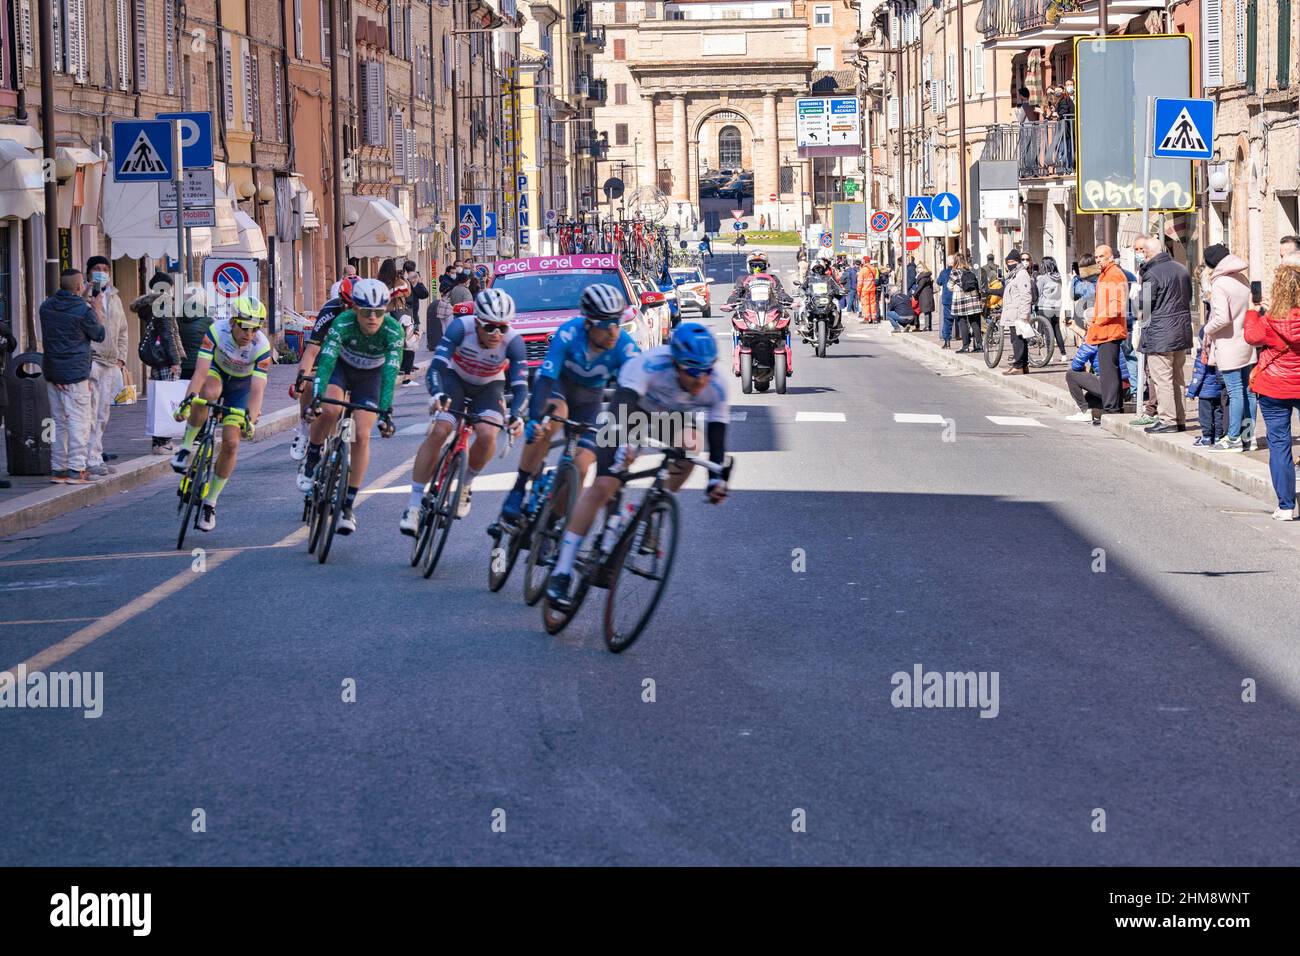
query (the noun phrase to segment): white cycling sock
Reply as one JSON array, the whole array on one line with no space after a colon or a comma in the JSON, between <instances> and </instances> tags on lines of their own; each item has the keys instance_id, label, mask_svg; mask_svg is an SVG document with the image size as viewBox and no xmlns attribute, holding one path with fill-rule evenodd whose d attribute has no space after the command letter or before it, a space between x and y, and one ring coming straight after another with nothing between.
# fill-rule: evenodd
<instances>
[{"instance_id":1,"label":"white cycling sock","mask_svg":"<svg viewBox=\"0 0 1300 956\"><path fill-rule=\"evenodd\" d=\"M570 531L565 531L555 567L555 574L571 574L578 549L585 535Z\"/></svg>"},{"instance_id":2,"label":"white cycling sock","mask_svg":"<svg viewBox=\"0 0 1300 956\"><path fill-rule=\"evenodd\" d=\"M410 496L408 500L408 508L420 508L424 492L424 484L412 481L410 488Z\"/></svg>"}]
</instances>

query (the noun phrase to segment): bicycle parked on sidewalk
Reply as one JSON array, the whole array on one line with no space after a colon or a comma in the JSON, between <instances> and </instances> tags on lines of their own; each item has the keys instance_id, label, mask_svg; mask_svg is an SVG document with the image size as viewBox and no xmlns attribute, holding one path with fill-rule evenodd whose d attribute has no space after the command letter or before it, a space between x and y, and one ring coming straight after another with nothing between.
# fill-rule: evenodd
<instances>
[{"instance_id":1,"label":"bicycle parked on sidewalk","mask_svg":"<svg viewBox=\"0 0 1300 956\"><path fill-rule=\"evenodd\" d=\"M1053 356L1055 344L1052 331L1047 321L1040 316L1036 315L1027 320L1034 334L1027 339L1028 364L1035 368L1043 368L1049 364ZM994 309L989 315L984 341L984 361L989 368L998 367L1006 345L1006 339L1013 331L1001 322L1001 309Z\"/></svg>"},{"instance_id":2,"label":"bicycle parked on sidewalk","mask_svg":"<svg viewBox=\"0 0 1300 956\"><path fill-rule=\"evenodd\" d=\"M373 405L353 403L321 396L317 401L322 404L337 405L345 411L340 416L322 451L321 459L313 474L311 491L304 498L303 520L309 523L308 554L315 553L319 563L324 564L328 558L340 517L347 503L348 482L350 474L351 449L356 427L351 414L355 411L374 411Z\"/></svg>"},{"instance_id":3,"label":"bicycle parked on sidewalk","mask_svg":"<svg viewBox=\"0 0 1300 956\"><path fill-rule=\"evenodd\" d=\"M197 528L203 500L208 491L214 465L217 422L242 425L246 420L244 410L208 401L195 394L188 401L189 405L208 406L209 412L195 437L193 449L179 483L177 513L183 512L177 543L177 551L182 549L187 532L191 526ZM231 416L236 421L224 421Z\"/></svg>"},{"instance_id":4,"label":"bicycle parked on sidewalk","mask_svg":"<svg viewBox=\"0 0 1300 956\"><path fill-rule=\"evenodd\" d=\"M421 510L412 546L411 565L419 567L424 578L430 578L437 566L453 522L457 520L468 463L468 451L475 424L485 423L501 429L507 426L473 413L471 402L466 398L462 410L450 413L458 420L454 437L443 448L421 501ZM511 442L503 450L503 454L509 450Z\"/></svg>"},{"instance_id":5,"label":"bicycle parked on sidewalk","mask_svg":"<svg viewBox=\"0 0 1300 956\"><path fill-rule=\"evenodd\" d=\"M603 618L604 641L611 652L619 653L631 646L644 630L661 599L673 565L679 530L679 515L676 494L664 487L675 465L683 461L704 467L714 476L728 483L733 465L730 455L721 466L677 448L654 448L665 456L656 467L617 475L620 487L605 507L605 521L590 550L578 555L575 570L577 581L571 599L559 606L546 599L542 606L543 625L550 635L561 632L577 613L592 586L608 590ZM654 479L638 507L629 502L624 510L623 489L630 482L649 477ZM563 537L563 521L555 534L557 542Z\"/></svg>"}]
</instances>

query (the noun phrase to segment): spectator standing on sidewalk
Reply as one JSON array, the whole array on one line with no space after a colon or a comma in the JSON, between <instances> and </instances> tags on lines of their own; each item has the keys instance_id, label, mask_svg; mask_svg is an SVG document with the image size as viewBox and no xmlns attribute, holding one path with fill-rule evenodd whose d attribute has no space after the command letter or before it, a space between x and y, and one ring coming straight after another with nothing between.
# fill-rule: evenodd
<instances>
[{"instance_id":1,"label":"spectator standing on sidewalk","mask_svg":"<svg viewBox=\"0 0 1300 956\"><path fill-rule=\"evenodd\" d=\"M1197 400L1201 435L1192 442L1195 447L1213 447L1219 439L1224 437L1224 385L1220 371L1213 363L1204 325L1200 331L1201 346L1196 353L1192 378L1187 389L1187 398Z\"/></svg>"},{"instance_id":2,"label":"spectator standing on sidewalk","mask_svg":"<svg viewBox=\"0 0 1300 956\"><path fill-rule=\"evenodd\" d=\"M1139 350L1146 355L1150 379L1155 391L1159 422L1145 428L1146 433L1157 434L1185 431L1186 427L1184 401L1186 352L1192 347L1191 280L1188 270L1170 257L1159 240L1145 236L1140 242L1147 256L1140 271L1143 303L1151 314L1140 335Z\"/></svg>"},{"instance_id":3,"label":"spectator standing on sidewalk","mask_svg":"<svg viewBox=\"0 0 1300 956\"><path fill-rule=\"evenodd\" d=\"M948 283L953 298L952 313L962 340L962 348L958 349L957 353L981 352L983 348L981 324L984 306L978 274L964 255L958 255Z\"/></svg>"},{"instance_id":4,"label":"spectator standing on sidewalk","mask_svg":"<svg viewBox=\"0 0 1300 956\"><path fill-rule=\"evenodd\" d=\"M470 290L470 284L471 272L461 269L457 274L455 283L448 293L448 300L452 306L473 301L473 295Z\"/></svg>"},{"instance_id":5,"label":"spectator standing on sidewalk","mask_svg":"<svg viewBox=\"0 0 1300 956\"><path fill-rule=\"evenodd\" d=\"M43 349L43 368L55 428L51 452L51 482L83 484L99 479L88 471L87 454L93 426L93 409L90 382L92 371L92 342L104 342L106 331L99 317L102 307L87 302L83 296L85 289L83 274L74 268L61 272L59 290L41 304L39 311Z\"/></svg>"},{"instance_id":6,"label":"spectator standing on sidewalk","mask_svg":"<svg viewBox=\"0 0 1300 956\"><path fill-rule=\"evenodd\" d=\"M132 302L129 309L141 320L139 356L149 369L151 380L176 380L181 373L182 363L186 357L171 303L173 282L168 274L160 272L154 275L149 284L150 291ZM174 450L169 439L161 436L154 436L151 451L155 454L170 454Z\"/></svg>"},{"instance_id":7,"label":"spectator standing on sidewalk","mask_svg":"<svg viewBox=\"0 0 1300 956\"><path fill-rule=\"evenodd\" d=\"M1214 449L1224 451L1240 451L1249 448L1252 441L1257 408L1255 396L1248 386L1251 372L1255 366L1256 350L1245 340L1245 318L1250 306L1250 292L1246 261L1232 254L1221 243L1207 247L1204 253L1204 262L1211 271L1209 281L1209 316L1203 331L1209 357L1206 363L1215 366L1221 374L1228 398L1225 426L1217 432Z\"/></svg>"},{"instance_id":8,"label":"spectator standing on sidewalk","mask_svg":"<svg viewBox=\"0 0 1300 956\"><path fill-rule=\"evenodd\" d=\"M941 349L950 349L953 330L952 304L953 300L953 292L949 284L951 278L956 257L952 253L946 257L944 269L939 273L936 281L939 286L942 312L941 329Z\"/></svg>"},{"instance_id":9,"label":"spectator standing on sidewalk","mask_svg":"<svg viewBox=\"0 0 1300 956\"><path fill-rule=\"evenodd\" d=\"M918 331L932 332L932 319L934 308L934 286L932 274L924 263L920 263L918 269L912 291L917 304L918 320Z\"/></svg>"},{"instance_id":10,"label":"spectator standing on sidewalk","mask_svg":"<svg viewBox=\"0 0 1300 956\"><path fill-rule=\"evenodd\" d=\"M1062 281L1057 263L1053 257L1045 256L1041 261L1040 268L1035 280L1037 295L1036 309L1039 316L1047 322L1054 335L1059 353L1059 362L1065 362L1066 348L1060 324L1060 312Z\"/></svg>"},{"instance_id":11,"label":"spectator standing on sidewalk","mask_svg":"<svg viewBox=\"0 0 1300 956\"><path fill-rule=\"evenodd\" d=\"M1276 272L1272 286L1270 309L1264 313L1252 309L1247 312L1244 329L1246 342L1259 348L1258 363L1250 386L1256 394L1266 427L1271 478L1279 506L1272 516L1278 520L1294 520L1296 516L1296 472L1292 453L1291 422L1293 410L1300 410L1300 267L1284 264Z\"/></svg>"},{"instance_id":12,"label":"spectator standing on sidewalk","mask_svg":"<svg viewBox=\"0 0 1300 956\"><path fill-rule=\"evenodd\" d=\"M1102 412L1116 413L1123 412L1123 377L1119 372L1121 344L1127 336L1127 283L1123 271L1115 260L1113 249L1105 244L1096 247L1092 265L1087 263L1088 255L1080 259L1081 276L1087 277L1092 268L1101 267L1096 279L1092 312L1084 343L1098 349L1098 373L1102 388Z\"/></svg>"},{"instance_id":13,"label":"spectator standing on sidewalk","mask_svg":"<svg viewBox=\"0 0 1300 956\"><path fill-rule=\"evenodd\" d=\"M856 292L859 309L860 323L874 323L880 320L877 301L879 272L872 263L870 256L864 256L858 270L857 287Z\"/></svg>"},{"instance_id":14,"label":"spectator standing on sidewalk","mask_svg":"<svg viewBox=\"0 0 1300 956\"><path fill-rule=\"evenodd\" d=\"M1006 255L1007 276L1002 297L1001 326L1011 331L1013 350L1011 367L1004 371L1003 375L1022 375L1028 373L1028 341L1025 332L1033 332L1029 324L1032 314L1032 281L1029 264L1022 264L1020 252L1014 249Z\"/></svg>"},{"instance_id":15,"label":"spectator standing on sidewalk","mask_svg":"<svg viewBox=\"0 0 1300 956\"><path fill-rule=\"evenodd\" d=\"M109 260L102 256L92 256L87 263L87 272L90 278L87 294L105 331L103 340L92 345L92 363L90 381L92 404L92 425L87 454L87 471L98 478L115 471L104 462L103 433L110 416L112 403L124 385L123 373L128 347L127 321L118 290L112 286Z\"/></svg>"},{"instance_id":16,"label":"spectator standing on sidewalk","mask_svg":"<svg viewBox=\"0 0 1300 956\"><path fill-rule=\"evenodd\" d=\"M854 260L849 260L843 271L841 282L845 294L841 297L841 309L848 313L857 313L859 306L857 291L857 285L859 270Z\"/></svg>"}]
</instances>

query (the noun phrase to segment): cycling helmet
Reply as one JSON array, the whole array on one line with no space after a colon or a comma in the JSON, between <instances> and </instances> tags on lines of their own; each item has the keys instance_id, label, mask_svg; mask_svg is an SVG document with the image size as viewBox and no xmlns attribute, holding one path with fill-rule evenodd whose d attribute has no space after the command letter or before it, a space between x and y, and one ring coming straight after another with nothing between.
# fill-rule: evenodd
<instances>
[{"instance_id":1,"label":"cycling helmet","mask_svg":"<svg viewBox=\"0 0 1300 956\"><path fill-rule=\"evenodd\" d=\"M616 286L600 283L588 286L582 294L580 301L580 309L585 319L599 323L613 323L621 321L628 305L622 292Z\"/></svg>"},{"instance_id":2,"label":"cycling helmet","mask_svg":"<svg viewBox=\"0 0 1300 956\"><path fill-rule=\"evenodd\" d=\"M382 309L387 305L390 297L388 288L380 279L358 279L352 287L352 304L359 309Z\"/></svg>"},{"instance_id":3,"label":"cycling helmet","mask_svg":"<svg viewBox=\"0 0 1300 956\"><path fill-rule=\"evenodd\" d=\"M230 307L231 321L235 324L252 328L260 328L267 317L266 307L255 297L248 295L244 295L233 301Z\"/></svg>"},{"instance_id":4,"label":"cycling helmet","mask_svg":"<svg viewBox=\"0 0 1300 956\"><path fill-rule=\"evenodd\" d=\"M476 321L480 324L504 324L508 325L515 319L516 309L513 298L508 294L500 290L489 287L479 292L475 299L475 307Z\"/></svg>"},{"instance_id":5,"label":"cycling helmet","mask_svg":"<svg viewBox=\"0 0 1300 956\"><path fill-rule=\"evenodd\" d=\"M717 347L714 335L701 324L693 322L683 322L673 331L670 342L671 353L675 363L684 368L697 371L712 368L717 357Z\"/></svg>"},{"instance_id":6,"label":"cycling helmet","mask_svg":"<svg viewBox=\"0 0 1300 956\"><path fill-rule=\"evenodd\" d=\"M751 273L756 272L767 272L769 269L769 261L765 254L759 253L754 253L749 256L746 261L747 268Z\"/></svg>"},{"instance_id":7,"label":"cycling helmet","mask_svg":"<svg viewBox=\"0 0 1300 956\"><path fill-rule=\"evenodd\" d=\"M346 304L350 306L353 304L353 291L355 284L360 280L355 276L345 276L339 283L337 295Z\"/></svg>"}]
</instances>

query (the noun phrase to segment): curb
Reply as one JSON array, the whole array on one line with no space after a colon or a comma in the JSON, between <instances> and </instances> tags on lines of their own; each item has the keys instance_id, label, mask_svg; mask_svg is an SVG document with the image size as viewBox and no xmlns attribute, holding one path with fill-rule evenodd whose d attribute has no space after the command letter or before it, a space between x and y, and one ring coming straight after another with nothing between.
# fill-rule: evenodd
<instances>
[{"instance_id":1,"label":"curb","mask_svg":"<svg viewBox=\"0 0 1300 956\"><path fill-rule=\"evenodd\" d=\"M1129 425L1117 415L1108 415L1101 418L1101 428L1140 447L1214 478L1275 508L1277 503L1268 466L1236 454L1226 453L1213 454L1185 443L1185 433L1179 439L1146 434L1141 428ZM974 374L1028 398L1071 414L1078 410L1069 393L1055 386L1034 380L1032 375L1004 377L999 369L989 369L983 362L975 363L961 359L926 340L907 335L890 336L888 344L901 343L905 348L945 361L948 365Z\"/></svg>"},{"instance_id":2,"label":"curb","mask_svg":"<svg viewBox=\"0 0 1300 956\"><path fill-rule=\"evenodd\" d=\"M118 464L118 472L92 484L73 486L51 484L49 488L19 496L0 507L0 538L8 537L65 514L172 474L169 457L148 455ZM253 444L292 428L298 419L298 407L295 403L264 416L258 425Z\"/></svg>"}]
</instances>

